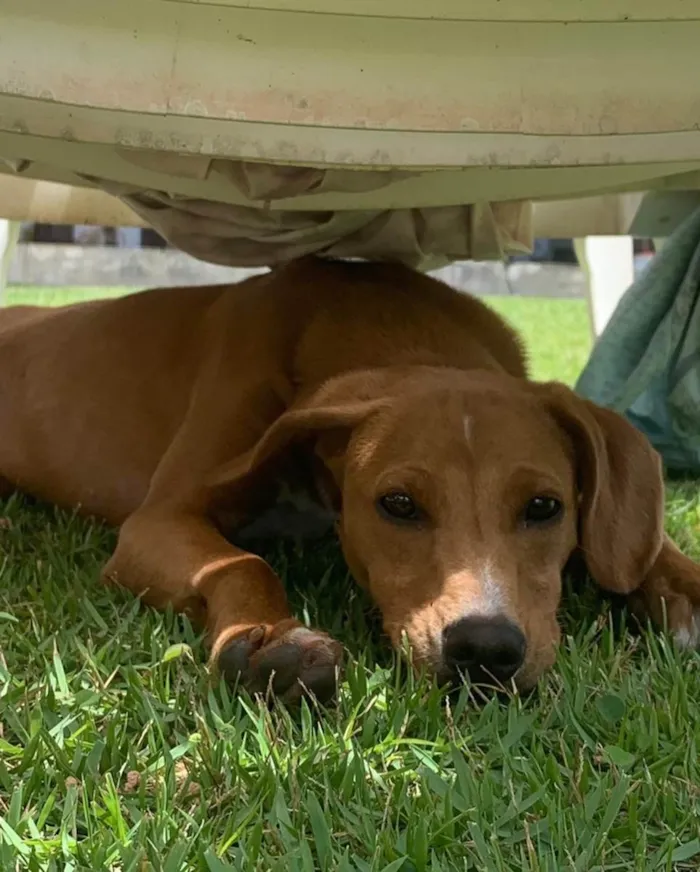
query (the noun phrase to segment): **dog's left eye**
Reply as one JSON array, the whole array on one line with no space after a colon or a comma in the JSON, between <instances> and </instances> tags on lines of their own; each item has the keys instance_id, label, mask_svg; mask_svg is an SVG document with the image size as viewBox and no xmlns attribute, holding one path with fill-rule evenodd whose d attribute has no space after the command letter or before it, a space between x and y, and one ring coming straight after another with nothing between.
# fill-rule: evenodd
<instances>
[{"instance_id":1,"label":"dog's left eye","mask_svg":"<svg viewBox=\"0 0 700 872\"><path fill-rule=\"evenodd\" d=\"M523 520L526 526L530 526L547 523L555 520L563 513L563 506L561 501L553 497L545 496L536 496L529 500L524 509L523 514Z\"/></svg>"},{"instance_id":2,"label":"dog's left eye","mask_svg":"<svg viewBox=\"0 0 700 872\"><path fill-rule=\"evenodd\" d=\"M419 520L420 515L419 510L414 500L409 494L402 491L392 491L379 498L378 505L382 514L389 517L390 520L405 521L414 521Z\"/></svg>"}]
</instances>

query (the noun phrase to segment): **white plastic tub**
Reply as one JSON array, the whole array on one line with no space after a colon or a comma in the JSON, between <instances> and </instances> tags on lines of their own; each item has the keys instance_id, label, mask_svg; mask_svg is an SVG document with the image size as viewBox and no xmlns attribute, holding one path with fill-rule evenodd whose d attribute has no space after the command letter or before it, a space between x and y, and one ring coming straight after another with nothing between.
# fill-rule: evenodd
<instances>
[{"instance_id":1,"label":"white plastic tub","mask_svg":"<svg viewBox=\"0 0 700 872\"><path fill-rule=\"evenodd\" d=\"M265 234L280 234L280 215L305 213L303 239L330 247L333 239L366 254L369 238L401 255L404 242L413 258L442 259L527 244L532 228L526 201L658 188L700 188L700 86L697 74L700 39L700 0L347 0L4 0L0 0L0 171L36 179L97 186L117 194L181 244L198 203L217 203L216 221L240 229L246 206L266 210ZM247 263L272 256L257 234L249 235L245 257L219 226L217 246L193 253ZM431 232L419 239L401 219L375 234L377 216L420 208ZM338 224L319 232L315 215L333 212ZM293 166L318 170L294 173Z\"/></svg>"}]
</instances>

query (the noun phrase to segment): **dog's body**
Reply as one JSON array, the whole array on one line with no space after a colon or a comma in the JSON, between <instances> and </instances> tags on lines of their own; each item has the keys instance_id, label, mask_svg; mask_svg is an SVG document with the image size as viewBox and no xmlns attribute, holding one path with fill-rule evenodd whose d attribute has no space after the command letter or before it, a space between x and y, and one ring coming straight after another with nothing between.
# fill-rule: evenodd
<instances>
[{"instance_id":1,"label":"dog's body","mask_svg":"<svg viewBox=\"0 0 700 872\"><path fill-rule=\"evenodd\" d=\"M18 306L1 311L0 322L0 475L22 489L62 506L77 506L118 526L143 503L155 471L181 428L203 426L207 437L191 461L195 488L215 466L254 446L267 427L301 395L310 394L329 379L347 372L403 364L498 370L525 377L524 355L511 329L479 302L410 271L400 271L403 283L391 282L397 268L379 265L331 263L307 260L236 285L167 289L55 309ZM479 334L479 343L470 342L467 329ZM172 488L189 486L172 480ZM192 409L193 398L202 409Z\"/></svg>"},{"instance_id":2,"label":"dog's body","mask_svg":"<svg viewBox=\"0 0 700 872\"><path fill-rule=\"evenodd\" d=\"M483 304L400 266L303 260L233 287L173 289L52 310L17 307L0 312L0 490L18 489L121 525L119 544L104 573L157 605L186 609L207 622L215 657L254 690L272 689L289 700L297 697L305 684L321 696L330 693L341 649L327 635L304 628L290 616L280 583L263 560L235 547L279 498L280 489L305 490L319 507L318 521L337 516L346 557L357 580L372 592L395 644L406 631L417 659L443 676L463 668L530 685L553 658L561 567L578 546L603 588L633 593L656 621L664 611L679 640L696 642L695 607L700 604L700 568L679 553L662 535L662 486L658 461L644 439L619 417L583 402L562 386L536 386L527 381L523 353L514 333Z\"/></svg>"}]
</instances>

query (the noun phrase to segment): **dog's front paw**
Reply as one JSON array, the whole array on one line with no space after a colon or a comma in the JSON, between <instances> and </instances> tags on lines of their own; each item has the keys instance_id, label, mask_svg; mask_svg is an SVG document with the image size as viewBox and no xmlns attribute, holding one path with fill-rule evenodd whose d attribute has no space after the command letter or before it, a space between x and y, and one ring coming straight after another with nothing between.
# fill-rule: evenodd
<instances>
[{"instance_id":1,"label":"dog's front paw","mask_svg":"<svg viewBox=\"0 0 700 872\"><path fill-rule=\"evenodd\" d=\"M629 598L632 613L643 622L649 620L660 628L667 629L680 648L700 648L700 566L681 553L668 539L643 585Z\"/></svg>"},{"instance_id":2,"label":"dog's front paw","mask_svg":"<svg viewBox=\"0 0 700 872\"><path fill-rule=\"evenodd\" d=\"M240 684L253 694L271 694L288 704L297 703L304 695L313 697L322 703L327 703L335 696L339 671L343 657L343 647L327 634L308 628L293 620L287 620L272 626L255 626L233 637L218 654L217 661L220 671L228 681Z\"/></svg>"}]
</instances>

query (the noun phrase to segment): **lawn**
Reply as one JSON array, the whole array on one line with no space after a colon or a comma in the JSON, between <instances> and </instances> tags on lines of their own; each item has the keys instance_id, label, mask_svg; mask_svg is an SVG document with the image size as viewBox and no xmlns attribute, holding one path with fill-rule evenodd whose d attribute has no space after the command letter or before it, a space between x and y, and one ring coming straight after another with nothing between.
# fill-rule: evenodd
<instances>
[{"instance_id":1,"label":"lawn","mask_svg":"<svg viewBox=\"0 0 700 872\"><path fill-rule=\"evenodd\" d=\"M329 713L268 711L209 678L202 639L178 616L157 614L97 585L98 570L114 541L113 531L14 497L0 509L0 870L118 870L122 872L198 870L386 872L424 870L548 870L679 870L700 869L700 657L676 652L664 637L635 637L614 627L611 613L591 594L569 597L562 618L566 636L556 669L545 678L536 697L472 706L465 696L447 706L431 685L417 682L394 660L377 634L375 615L350 582L333 542L308 548L272 547L268 557L289 583L297 613L329 629L348 646L353 657L337 708ZM572 381L586 356L589 339L585 304L575 301L501 298L493 302L528 338L535 375ZM675 485L668 499L668 528L689 552L700 558L700 500L693 484ZM50 303L64 297L46 292L39 297Z\"/></svg>"}]
</instances>

